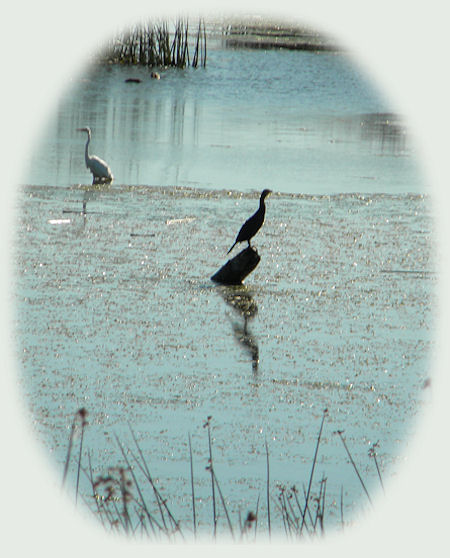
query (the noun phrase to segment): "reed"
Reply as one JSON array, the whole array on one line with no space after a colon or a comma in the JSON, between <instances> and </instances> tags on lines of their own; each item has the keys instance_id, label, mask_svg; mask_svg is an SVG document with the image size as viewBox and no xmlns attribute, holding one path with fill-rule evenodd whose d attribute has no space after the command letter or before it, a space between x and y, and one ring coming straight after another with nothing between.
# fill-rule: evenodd
<instances>
[{"instance_id":1,"label":"reed","mask_svg":"<svg viewBox=\"0 0 450 558\"><path fill-rule=\"evenodd\" d=\"M218 491L220 498L226 517L231 536L234 540L234 531L226 503L216 475L211 465L211 471L213 479Z\"/></svg>"},{"instance_id":2,"label":"reed","mask_svg":"<svg viewBox=\"0 0 450 558\"><path fill-rule=\"evenodd\" d=\"M94 501L96 505L97 516L100 517L101 522L103 526L104 527L105 527L105 523L102 515L101 512L98 500L96 496L96 493L94 489L93 471L92 469L91 454L92 453L88 452L88 461L89 469L87 473L86 471L86 475L89 481L92 491L92 496Z\"/></svg>"},{"instance_id":3,"label":"reed","mask_svg":"<svg viewBox=\"0 0 450 558\"><path fill-rule=\"evenodd\" d=\"M312 484L314 472L317 460L318 451L324 423L325 419L328 415L328 411L326 408L323 412L323 414L320 428L316 443L315 453L314 454L307 492L305 498L305 506L302 515L302 523L300 529L300 534L301 534L305 521L305 515L308 508L310 492Z\"/></svg>"},{"instance_id":4,"label":"reed","mask_svg":"<svg viewBox=\"0 0 450 558\"><path fill-rule=\"evenodd\" d=\"M270 501L270 473L269 452L267 443L267 439L265 439L266 462L266 486L267 508L267 519L269 539L271 538L271 524Z\"/></svg>"},{"instance_id":5,"label":"reed","mask_svg":"<svg viewBox=\"0 0 450 558\"><path fill-rule=\"evenodd\" d=\"M343 436L343 431L339 429L336 433L338 434L340 438L348 456L357 476L368 499L370 504L372 505L372 501L370 497L369 493L364 482L358 469L349 450L345 440Z\"/></svg>"},{"instance_id":6,"label":"reed","mask_svg":"<svg viewBox=\"0 0 450 558\"><path fill-rule=\"evenodd\" d=\"M211 431L211 421L212 417L208 416L206 421L202 427L207 428L208 434L208 443L209 455L208 466L205 468L210 472L211 478L212 507L213 515L213 535L215 539L217 532L217 516L216 503L215 490L214 473L212 452Z\"/></svg>"},{"instance_id":7,"label":"reed","mask_svg":"<svg viewBox=\"0 0 450 558\"><path fill-rule=\"evenodd\" d=\"M77 504L79 487L80 473L81 467L81 463L83 444L84 434L87 423L86 416L87 418L87 412L85 408L81 408L77 414L80 419L81 423L81 432L79 449L77 469L76 489L75 504Z\"/></svg>"},{"instance_id":8,"label":"reed","mask_svg":"<svg viewBox=\"0 0 450 558\"><path fill-rule=\"evenodd\" d=\"M108 530L122 532L129 536L136 535L139 531L147 536L160 539L162 535L169 540L174 540L178 533L183 540L185 538L180 528L180 522L176 520L167 503L156 486L150 473L148 465L136 440L138 451L138 456L129 448L125 448L116 435L116 441L126 465L110 468L106 476L99 475L94 481L91 463L89 473L85 472L90 482L98 514L102 519L103 524ZM133 459L152 487L154 499L152 503L159 511L159 519L150 509L150 505L144 496L144 489L137 477L136 470L128 456Z\"/></svg>"},{"instance_id":9,"label":"reed","mask_svg":"<svg viewBox=\"0 0 450 558\"><path fill-rule=\"evenodd\" d=\"M377 458L377 455L376 450L379 446L379 441L375 443L373 443L371 448L370 448L368 453L369 457L373 459L374 461L377 473L380 483L383 492L385 492L384 485L381 474Z\"/></svg>"},{"instance_id":10,"label":"reed","mask_svg":"<svg viewBox=\"0 0 450 558\"><path fill-rule=\"evenodd\" d=\"M324 532L324 522L325 508L326 486L327 480L325 476L323 476L320 482L320 488L318 497L315 499L317 507L316 510L316 514L314 522L314 532L318 531L317 530L317 524L319 524L320 532L323 536Z\"/></svg>"},{"instance_id":11,"label":"reed","mask_svg":"<svg viewBox=\"0 0 450 558\"><path fill-rule=\"evenodd\" d=\"M192 450L191 437L190 433L188 437L189 445L190 468L191 486L192 509L193 517L193 523L194 539L197 535L197 523L196 514L195 495L194 482L193 459Z\"/></svg>"},{"instance_id":12,"label":"reed","mask_svg":"<svg viewBox=\"0 0 450 558\"><path fill-rule=\"evenodd\" d=\"M143 512L148 519L149 525L155 534L155 526L162 528L155 520L153 516L150 512L147 505L145 500L140 486L133 469L128 459L124 449L116 435L116 440L123 457L133 478L134 484L136 488L139 498ZM144 515L141 513L139 517L141 526L145 525L144 524ZM165 531L167 535L167 529L164 524ZM161 507L160 510L161 513Z\"/></svg>"},{"instance_id":13,"label":"reed","mask_svg":"<svg viewBox=\"0 0 450 558\"><path fill-rule=\"evenodd\" d=\"M254 537L256 541L256 538L258 525L259 509L259 505L260 497L258 494L258 497L256 505L256 510L254 514L251 512L248 513L246 521L246 524L248 528L249 529L251 525L251 522L254 522L255 529L254 530Z\"/></svg>"},{"instance_id":14,"label":"reed","mask_svg":"<svg viewBox=\"0 0 450 558\"><path fill-rule=\"evenodd\" d=\"M166 534L169 534L178 532L182 535L180 528L180 523L174 516L167 503L167 499L163 498L153 479L143 453L138 443L134 433L130 426L131 433L139 455L140 460L139 461L129 448L128 450L143 473L152 488L155 499L157 503L161 518ZM168 525L170 525L170 529L169 531Z\"/></svg>"},{"instance_id":15,"label":"reed","mask_svg":"<svg viewBox=\"0 0 450 558\"><path fill-rule=\"evenodd\" d=\"M83 472L89 484L89 490L83 492L82 499L108 532L124 534L129 537L143 537L158 541L169 541L197 539L199 526L196 504L192 439L188 434L188 461L189 459L192 506L192 529L189 519L184 524L172 511L168 498L162 494L159 481L155 480L134 432L129 426L134 447L126 447L116 434L115 441L120 452L122 463L108 469L107 473L94 477L91 453L87 452L87 467L82 467L82 439L78 456L73 459L78 466L76 485L78 494L80 479L79 471ZM322 435L328 411L324 409L317 437L308 481L300 492L295 486L289 487L277 484L272 488L269 447L265 440L267 526L258 533L271 537L275 524L283 529L287 539L292 540L308 537L324 536L327 507L327 496L328 478L323 474L319 481L314 478ZM255 511L249 511L242 517L240 507L235 521L217 474L214 459L212 427L212 417L208 416L203 426L207 431L207 472L210 477L210 491L212 503L211 516L213 527L212 537L216 539L219 532L220 516L225 520L220 532L228 531L234 541L256 540L260 507L260 498L258 494ZM86 411L80 409L73 419L66 461L64 467L63 486L66 478L73 449L74 434L80 426L82 434L86 425ZM370 501L370 498L343 436L342 431L338 431L345 448ZM344 529L343 485L340 500L340 522ZM376 460L375 445L368 456ZM382 477L377 466L380 482Z\"/></svg>"},{"instance_id":16,"label":"reed","mask_svg":"<svg viewBox=\"0 0 450 558\"><path fill-rule=\"evenodd\" d=\"M61 489L63 488L65 483L69 467L69 466L71 455L73 445L73 441L76 425L76 414L75 417L71 425L71 430L69 438L69 442L66 457L64 469L63 474Z\"/></svg>"},{"instance_id":17,"label":"reed","mask_svg":"<svg viewBox=\"0 0 450 558\"><path fill-rule=\"evenodd\" d=\"M153 68L157 67L162 68L172 67L179 68L206 66L206 29L204 21L200 18L195 31L191 33L188 18L179 18L174 23L165 21L159 22L149 22L137 25L131 29L118 33L108 44L104 50L99 56L99 61L115 64L140 65ZM193 57L190 56L190 49L193 49Z\"/></svg>"},{"instance_id":18,"label":"reed","mask_svg":"<svg viewBox=\"0 0 450 558\"><path fill-rule=\"evenodd\" d=\"M87 422L86 418L87 416L87 412L85 408L80 408L75 414L71 425L71 429L70 433L67 453L64 468L61 489L63 488L65 483L69 468L70 460L72 452L73 446L73 442L78 422L81 424L81 434L79 452L77 472L76 491L76 502L77 498L79 486L79 481L81 465L81 459L83 442L84 432Z\"/></svg>"},{"instance_id":19,"label":"reed","mask_svg":"<svg viewBox=\"0 0 450 558\"><path fill-rule=\"evenodd\" d=\"M324 476L318 484L318 494L313 496L312 490L307 501L307 490L304 486L303 493L305 504L300 503L297 487L293 486L289 488L283 485L278 485L278 494L274 502L282 521L286 537L290 539L300 539L306 536L313 537L319 534L324 535L325 531L324 521L326 504L326 485L327 481ZM315 503L315 511L312 507L312 503Z\"/></svg>"}]
</instances>

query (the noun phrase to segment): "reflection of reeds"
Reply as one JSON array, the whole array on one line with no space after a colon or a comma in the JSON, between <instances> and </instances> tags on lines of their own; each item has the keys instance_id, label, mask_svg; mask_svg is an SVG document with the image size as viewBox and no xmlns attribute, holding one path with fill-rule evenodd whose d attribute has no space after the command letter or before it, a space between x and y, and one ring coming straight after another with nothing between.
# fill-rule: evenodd
<instances>
[{"instance_id":1,"label":"reflection of reeds","mask_svg":"<svg viewBox=\"0 0 450 558\"><path fill-rule=\"evenodd\" d=\"M88 452L88 468L81 467L83 433L87 423L85 410L80 408L73 420L64 470L63 486L66 478L73 447L74 434L79 423L81 427L80 451L78 456L77 495L79 482L79 470L83 471L89 483L91 496L85 495L83 499L107 531L123 533L129 536L143 536L156 540L185 540L193 535L196 540L199 523L197 518L193 456L191 436L188 436L191 488L193 529L187 529L191 534L185 533L187 522L182 529L182 522L174 516L167 499L162 493L158 481L153 478L149 465L134 433L129 427L135 448L126 447L116 435L116 442L123 460L123 465L108 468L107 473L94 477L90 452ZM261 531L270 537L273 531L274 520L281 524L288 539L297 539L305 536L312 537L325 534L326 497L328 480L324 475L317 481L314 476L322 434L328 411L324 410L316 442L308 483L299 491L295 486L289 487L277 483L273 489L271 483L269 445L265 440L266 474L266 499L267 527ZM217 538L220 521L227 522L221 527L227 529L234 541L238 532L241 542L251 535L256 540L260 499L258 495L255 511L248 511L244 521L239 507L237 526L234 521L216 473L213 451L211 421L210 415L203 425L207 432L208 462L206 468L211 480L213 538ZM345 448L370 501L369 495L355 465L341 432L338 431ZM342 528L344 527L343 504L343 487L341 487L340 513ZM381 483L381 476L373 447L368 456L374 458ZM95 508L90 504L93 498Z\"/></svg>"},{"instance_id":2,"label":"reflection of reeds","mask_svg":"<svg viewBox=\"0 0 450 558\"><path fill-rule=\"evenodd\" d=\"M144 65L150 67L171 67L184 68L188 66L197 67L206 65L206 31L204 22L200 18L197 29L192 38L189 29L189 23L187 19L178 19L173 25L166 22L140 24L129 30L122 32L112 39L100 57L102 61L118 64ZM190 47L194 49L192 61L190 55Z\"/></svg>"}]
</instances>

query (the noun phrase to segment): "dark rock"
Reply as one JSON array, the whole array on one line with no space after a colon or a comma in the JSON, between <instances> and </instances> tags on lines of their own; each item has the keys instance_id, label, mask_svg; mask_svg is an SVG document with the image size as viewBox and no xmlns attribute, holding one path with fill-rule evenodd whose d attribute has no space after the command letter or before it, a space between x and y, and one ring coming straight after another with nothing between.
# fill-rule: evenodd
<instances>
[{"instance_id":1,"label":"dark rock","mask_svg":"<svg viewBox=\"0 0 450 558\"><path fill-rule=\"evenodd\" d=\"M220 268L210 279L215 282L226 285L240 285L247 276L256 268L260 261L260 257L257 251L249 245L247 248L242 251Z\"/></svg>"}]
</instances>

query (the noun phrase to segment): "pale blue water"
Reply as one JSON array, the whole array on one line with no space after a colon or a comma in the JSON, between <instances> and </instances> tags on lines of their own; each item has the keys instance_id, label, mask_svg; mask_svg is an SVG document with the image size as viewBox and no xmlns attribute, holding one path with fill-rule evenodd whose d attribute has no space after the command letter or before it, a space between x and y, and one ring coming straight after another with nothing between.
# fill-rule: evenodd
<instances>
[{"instance_id":1,"label":"pale blue water","mask_svg":"<svg viewBox=\"0 0 450 558\"><path fill-rule=\"evenodd\" d=\"M206 70L166 71L160 81L151 80L144 69L107 67L74 77L31 160L30 170L18 194L16 259L17 263L17 326L20 379L30 410L30 421L52 457L58 481L62 473L72 417L81 406L89 411L84 460L90 450L95 474L105 474L109 467L124 464L113 435L132 447L130 424L177 516L189 530L191 516L188 435L192 435L199 515L202 531L211 533L211 496L207 462L206 417L211 414L216 471L233 516L254 509L259 495L261 515L265 513L265 439L270 447L272 484L306 485L322 413L328 407L314 490L323 474L328 478L326 524L329 530L340 525L340 491L343 486L345 521L356 521L368 504L335 430L341 429L374 498L380 491L375 469L367 454L372 444L380 441L379 458L386 486L401 472L401 464L408 456L408 442L426 401L435 308L434 225L430 202L407 132L386 101L377 95L342 55L275 51L211 50ZM209 278L227 259L226 252L244 220L256 209L261 188L270 187L265 225L254 240L262 260L241 291L217 287ZM93 128L92 151L109 161L116 178L111 187L89 187L90 176L84 166L84 136L74 130L84 124ZM282 519L274 507L274 529L283 532ZM140 75L142 84L124 84L125 77ZM72 462L67 486L75 485L75 468ZM246 325L242 308L252 309ZM223 513L219 529L227 531ZM82 491L90 493L84 478Z\"/></svg>"},{"instance_id":2,"label":"pale blue water","mask_svg":"<svg viewBox=\"0 0 450 558\"><path fill-rule=\"evenodd\" d=\"M389 105L343 55L298 52L235 50L211 50L206 69L170 70L162 72L162 80L151 80L147 69L106 66L88 69L68 87L35 155L26 182L43 185L66 185L89 182L90 176L84 166L84 134L75 131L77 127L89 125L94 132L90 150L106 160L112 168L117 184L172 186L189 186L212 189L262 190L267 187L283 192L302 193L369 192L386 193L423 192L424 185L404 127ZM139 84L125 83L127 77L138 77L144 81Z\"/></svg>"}]
</instances>

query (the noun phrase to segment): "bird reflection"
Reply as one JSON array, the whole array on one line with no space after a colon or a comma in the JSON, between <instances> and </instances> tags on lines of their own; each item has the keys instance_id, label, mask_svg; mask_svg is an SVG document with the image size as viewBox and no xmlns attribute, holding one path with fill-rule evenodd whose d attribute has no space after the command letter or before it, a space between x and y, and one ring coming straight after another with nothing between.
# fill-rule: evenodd
<instances>
[{"instance_id":1,"label":"bird reflection","mask_svg":"<svg viewBox=\"0 0 450 558\"><path fill-rule=\"evenodd\" d=\"M83 229L86 226L88 210L87 209L87 203L95 199L99 195L98 190L94 190L91 188L85 188L83 195L81 211L78 209L63 209L63 214L72 214L81 215L83 218ZM89 214L99 213L94 211L93 211L89 211Z\"/></svg>"},{"instance_id":2,"label":"bird reflection","mask_svg":"<svg viewBox=\"0 0 450 558\"><path fill-rule=\"evenodd\" d=\"M83 224L83 228L85 228L87 219L87 199L83 199L82 206Z\"/></svg>"},{"instance_id":3,"label":"bird reflection","mask_svg":"<svg viewBox=\"0 0 450 558\"><path fill-rule=\"evenodd\" d=\"M231 306L236 313L239 314L243 322L241 323L232 322L234 337L243 348L250 354L252 361L252 371L257 372L259 364L259 348L256 340L249 330L248 326L248 322L254 318L258 311L258 307L253 299L252 295L244 285L238 286L226 286L220 288L221 294L227 304Z\"/></svg>"}]
</instances>

